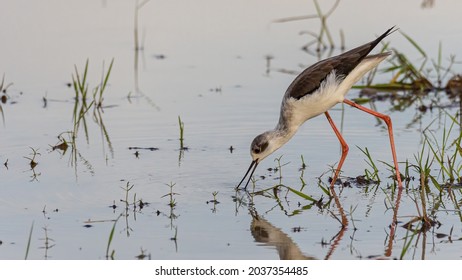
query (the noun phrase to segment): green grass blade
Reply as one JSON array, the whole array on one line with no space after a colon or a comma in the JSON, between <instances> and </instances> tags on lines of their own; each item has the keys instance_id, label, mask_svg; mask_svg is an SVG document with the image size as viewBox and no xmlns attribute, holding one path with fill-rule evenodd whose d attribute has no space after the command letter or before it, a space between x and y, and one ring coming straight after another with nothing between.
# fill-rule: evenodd
<instances>
[{"instance_id":1,"label":"green grass blade","mask_svg":"<svg viewBox=\"0 0 462 280\"><path fill-rule=\"evenodd\" d=\"M103 102L102 101L102 96L106 88L109 78L109 77L111 73L114 61L114 58L113 58L110 63L109 68L105 76L104 75L104 68L103 70L103 74L101 86L97 89L99 89L99 103Z\"/></svg>"},{"instance_id":2,"label":"green grass blade","mask_svg":"<svg viewBox=\"0 0 462 280\"><path fill-rule=\"evenodd\" d=\"M422 56L427 57L427 55L423 49L419 46L415 40L414 40L409 36L400 30L398 31L415 47L419 52Z\"/></svg>"},{"instance_id":3,"label":"green grass blade","mask_svg":"<svg viewBox=\"0 0 462 280\"><path fill-rule=\"evenodd\" d=\"M109 77L111 73L114 61L114 58L112 59L110 64L106 75L102 86L101 91L105 91L104 90L106 87Z\"/></svg>"},{"instance_id":4,"label":"green grass blade","mask_svg":"<svg viewBox=\"0 0 462 280\"><path fill-rule=\"evenodd\" d=\"M115 220L109 235L106 251L106 258L107 258L111 257L113 260L113 252L110 257L109 254L110 246L113 240L115 229L116 225L118 221L122 215L118 215L120 216Z\"/></svg>"},{"instance_id":5,"label":"green grass blade","mask_svg":"<svg viewBox=\"0 0 462 280\"><path fill-rule=\"evenodd\" d=\"M314 202L318 201L316 200L310 196L307 195L290 187L286 186L287 189L297 195L307 200Z\"/></svg>"},{"instance_id":6,"label":"green grass blade","mask_svg":"<svg viewBox=\"0 0 462 280\"><path fill-rule=\"evenodd\" d=\"M436 188L437 188L440 193L442 189L441 186L434 176L430 175L429 177L435 187Z\"/></svg>"},{"instance_id":7,"label":"green grass blade","mask_svg":"<svg viewBox=\"0 0 462 280\"><path fill-rule=\"evenodd\" d=\"M318 185L322 191L328 196L330 197L331 195L330 191L328 189L321 185L320 181Z\"/></svg>"},{"instance_id":8,"label":"green grass blade","mask_svg":"<svg viewBox=\"0 0 462 280\"><path fill-rule=\"evenodd\" d=\"M88 71L89 61L89 59L87 58L85 66L84 73L81 84L82 92L86 92L85 87Z\"/></svg>"},{"instance_id":9,"label":"green grass blade","mask_svg":"<svg viewBox=\"0 0 462 280\"><path fill-rule=\"evenodd\" d=\"M412 241L414 238L416 234L416 231L413 231L412 235L410 236L410 240L408 240L409 234L409 230L407 230L406 233L406 235L404 239L404 245L401 252L400 256L400 260L402 260L404 256L407 252L410 246Z\"/></svg>"}]
</instances>

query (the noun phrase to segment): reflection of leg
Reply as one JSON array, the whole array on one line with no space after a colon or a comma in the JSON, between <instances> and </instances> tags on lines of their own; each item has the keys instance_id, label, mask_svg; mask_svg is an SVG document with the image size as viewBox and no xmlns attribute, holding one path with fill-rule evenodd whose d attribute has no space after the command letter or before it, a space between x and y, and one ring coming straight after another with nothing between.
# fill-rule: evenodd
<instances>
[{"instance_id":1,"label":"reflection of leg","mask_svg":"<svg viewBox=\"0 0 462 280\"><path fill-rule=\"evenodd\" d=\"M333 240L332 243L332 244L327 253L324 259L326 260L330 259L336 249L338 245L342 239L347 229L347 228L345 224L340 230L331 240Z\"/></svg>"},{"instance_id":2,"label":"reflection of leg","mask_svg":"<svg viewBox=\"0 0 462 280\"><path fill-rule=\"evenodd\" d=\"M349 148L346 142L335 125L333 121L328 112L325 112L325 116L326 116L330 124L336 135L339 140L342 147L342 154L334 174L330 187L330 191L331 195L334 199L335 204L338 209L339 213L341 217L341 222L342 226L340 230L335 237L331 247L326 255L325 259L329 259L335 250L342 239L344 234L347 229L348 224L348 220L345 214L339 198L336 193L334 187L335 182L339 175L342 166L348 153Z\"/></svg>"},{"instance_id":3,"label":"reflection of leg","mask_svg":"<svg viewBox=\"0 0 462 280\"><path fill-rule=\"evenodd\" d=\"M390 226L390 230L388 244L385 251L385 256L390 257L392 253L392 251L397 223L397 219L398 211L402 194L402 188L398 188L395 205L394 204L393 213L392 223Z\"/></svg>"},{"instance_id":4,"label":"reflection of leg","mask_svg":"<svg viewBox=\"0 0 462 280\"><path fill-rule=\"evenodd\" d=\"M395 147L394 142L393 132L391 119L389 116L379 113L368 108L362 106L354 102L347 99L345 99L344 102L345 103L360 110L373 115L381 119L386 123L388 130L393 159L395 168L396 176L398 183L398 187L402 189L402 183L397 160Z\"/></svg>"},{"instance_id":5,"label":"reflection of leg","mask_svg":"<svg viewBox=\"0 0 462 280\"><path fill-rule=\"evenodd\" d=\"M325 115L328 120L342 147L342 152L341 157L338 164L333 177L332 179L331 186L333 186L338 178L341 168L344 162L349 150L349 148L346 142L337 128L334 123L328 112L326 110Z\"/></svg>"},{"instance_id":6,"label":"reflection of leg","mask_svg":"<svg viewBox=\"0 0 462 280\"><path fill-rule=\"evenodd\" d=\"M336 234L338 235L334 236L332 244L327 253L325 259L329 259L336 249L338 245L343 238L348 226L348 220L345 213L338 196L335 191L333 181L330 186L330 193L331 195L334 199L335 204L338 209L341 218L341 222L339 219L342 225L340 231ZM334 217L338 220L338 218L332 213Z\"/></svg>"}]
</instances>

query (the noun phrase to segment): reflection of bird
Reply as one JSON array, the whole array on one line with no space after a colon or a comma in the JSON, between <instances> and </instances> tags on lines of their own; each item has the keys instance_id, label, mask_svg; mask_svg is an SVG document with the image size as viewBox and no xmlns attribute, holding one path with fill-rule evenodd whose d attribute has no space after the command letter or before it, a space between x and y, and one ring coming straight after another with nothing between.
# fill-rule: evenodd
<instances>
[{"instance_id":1,"label":"reflection of bird","mask_svg":"<svg viewBox=\"0 0 462 280\"><path fill-rule=\"evenodd\" d=\"M251 144L251 151L252 161L244 177L237 187L238 189L249 173L250 175L245 187L246 188L257 166L262 160L285 144L296 133L298 129L305 121L324 113L340 142L342 146L342 155L332 182L336 180L348 152L348 146L333 122L327 111L335 105L342 102L382 119L387 124L395 169L399 187L401 183L396 156L391 120L389 116L384 115L350 101L344 97L352 86L369 71L374 68L390 54L389 52L368 56L369 52L384 38L392 32L394 27L389 29L376 39L370 42L337 56L320 61L308 68L298 75L288 88L282 101L279 121L275 128L258 135Z\"/></svg>"},{"instance_id":2,"label":"reflection of bird","mask_svg":"<svg viewBox=\"0 0 462 280\"><path fill-rule=\"evenodd\" d=\"M279 256L281 260L307 260L314 259L313 257L305 255L301 252L298 246L294 243L290 237L279 229L275 227L261 217L256 217L254 216L252 221L251 228L251 232L256 241L261 243L267 246L274 246L278 252Z\"/></svg>"}]
</instances>

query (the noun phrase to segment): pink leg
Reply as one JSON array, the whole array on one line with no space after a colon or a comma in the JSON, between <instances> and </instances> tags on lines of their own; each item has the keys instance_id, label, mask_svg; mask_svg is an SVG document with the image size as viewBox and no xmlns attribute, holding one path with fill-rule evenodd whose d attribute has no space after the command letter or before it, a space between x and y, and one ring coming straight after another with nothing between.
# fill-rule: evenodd
<instances>
[{"instance_id":1,"label":"pink leg","mask_svg":"<svg viewBox=\"0 0 462 280\"><path fill-rule=\"evenodd\" d=\"M348 145L335 125L329 113L326 110L325 114L338 139L339 140L342 147L342 153L337 167L335 171L334 177L332 179L331 186L333 186L338 178L341 168L343 164L348 153L349 149Z\"/></svg>"},{"instance_id":2,"label":"pink leg","mask_svg":"<svg viewBox=\"0 0 462 280\"><path fill-rule=\"evenodd\" d=\"M402 186L401 178L400 174L397 160L392 127L392 122L390 117L386 115L379 113L368 108L362 106L354 102L347 99L345 99L344 102L345 103L360 110L373 115L383 120L386 124L388 128L388 130L390 142L395 169L397 179L398 183L398 186L401 190Z\"/></svg>"},{"instance_id":3,"label":"pink leg","mask_svg":"<svg viewBox=\"0 0 462 280\"><path fill-rule=\"evenodd\" d=\"M342 238L347 228L348 224L348 220L344 212L343 208L337 195L334 188L334 185L339 175L342 166L348 153L349 149L348 145L335 125L329 113L326 110L325 115L334 131L341 144L342 148L342 154L338 164L331 182L330 189L331 194L339 211L341 218L342 228L339 233L332 246L331 249L326 257L327 260Z\"/></svg>"}]
</instances>

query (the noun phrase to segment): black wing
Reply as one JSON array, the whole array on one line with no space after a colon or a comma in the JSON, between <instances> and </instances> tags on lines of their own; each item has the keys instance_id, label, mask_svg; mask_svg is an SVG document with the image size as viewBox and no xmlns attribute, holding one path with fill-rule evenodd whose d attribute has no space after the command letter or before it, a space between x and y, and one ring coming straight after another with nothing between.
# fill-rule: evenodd
<instances>
[{"instance_id":1,"label":"black wing","mask_svg":"<svg viewBox=\"0 0 462 280\"><path fill-rule=\"evenodd\" d=\"M291 98L299 99L306 95L310 94L317 90L328 75L335 69L337 75L347 76L371 51L379 42L393 31L394 27L389 29L376 39L370 42L339 55L320 61L308 68L298 75L288 88L287 93Z\"/></svg>"}]
</instances>

